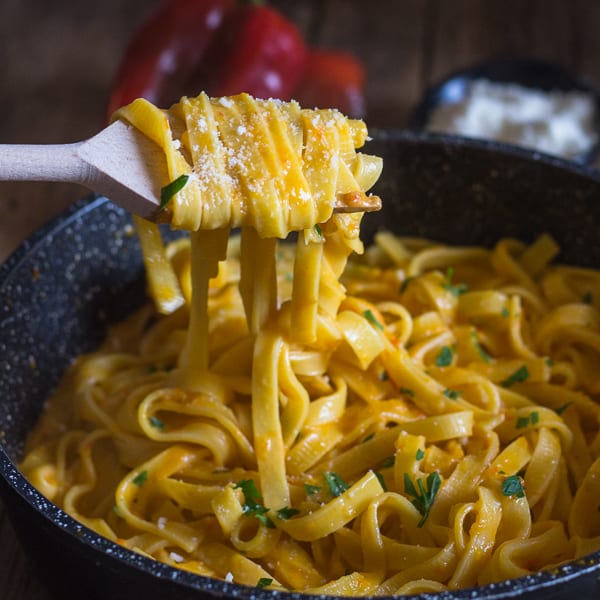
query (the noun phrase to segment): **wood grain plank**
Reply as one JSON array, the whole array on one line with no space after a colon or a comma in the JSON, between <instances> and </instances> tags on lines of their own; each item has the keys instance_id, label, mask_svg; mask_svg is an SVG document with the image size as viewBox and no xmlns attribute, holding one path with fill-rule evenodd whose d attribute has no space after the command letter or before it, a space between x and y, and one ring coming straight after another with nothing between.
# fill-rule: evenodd
<instances>
[{"instance_id":1,"label":"wood grain plank","mask_svg":"<svg viewBox=\"0 0 600 600\"><path fill-rule=\"evenodd\" d=\"M455 70L467 67L479 62L504 55L528 55L530 43L530 25L531 21L529 0L492 0L485 2L478 0L455 0L448 2L441 0L432 0L433 4L432 12L435 19L435 29L432 42L433 54L429 85L437 83Z\"/></svg>"},{"instance_id":2,"label":"wood grain plank","mask_svg":"<svg viewBox=\"0 0 600 600\"><path fill-rule=\"evenodd\" d=\"M122 53L132 30L156 2L145 0L129 0L123 3L112 1L90 3L48 2L41 0L7 0L0 4L0 57L3 67L3 84L0 96L0 140L4 143L63 143L84 139L101 129L105 121L108 92ZM64 209L70 203L90 192L77 185L0 182L0 212L3 216L0 231L0 260L4 259L27 235Z\"/></svg>"},{"instance_id":3,"label":"wood grain plank","mask_svg":"<svg viewBox=\"0 0 600 600\"><path fill-rule=\"evenodd\" d=\"M413 107L421 92L422 53L421 52L427 4L426 0L406 0L402 2L389 2L385 0L371 0L367 3L330 0L325 5L322 24L317 41L319 45L350 51L365 64L367 72L367 121L371 127L402 127L405 123L407 114Z\"/></svg>"},{"instance_id":4,"label":"wood grain plank","mask_svg":"<svg viewBox=\"0 0 600 600\"><path fill-rule=\"evenodd\" d=\"M30 571L28 562L17 540L14 530L0 500L0 599L5 600L51 600L49 594Z\"/></svg>"},{"instance_id":5,"label":"wood grain plank","mask_svg":"<svg viewBox=\"0 0 600 600\"><path fill-rule=\"evenodd\" d=\"M435 84L453 71L487 59L506 56L529 57L557 63L592 81L600 81L600 41L597 32L600 21L600 4L582 0L567 2L560 0L491 0L485 3L478 0L456 0L452 2L433 0L434 33L431 45L433 53L430 84Z\"/></svg>"},{"instance_id":6,"label":"wood grain plank","mask_svg":"<svg viewBox=\"0 0 600 600\"><path fill-rule=\"evenodd\" d=\"M573 20L573 34L572 38L573 64L579 74L597 86L600 86L600 2L593 2L589 0L574 0L570 4Z\"/></svg>"},{"instance_id":7,"label":"wood grain plank","mask_svg":"<svg viewBox=\"0 0 600 600\"><path fill-rule=\"evenodd\" d=\"M306 42L311 43L314 37L314 31L323 7L321 0L304 0L301 2L290 0L271 0L268 4L281 12L284 16L290 20L297 26Z\"/></svg>"},{"instance_id":8,"label":"wood grain plank","mask_svg":"<svg viewBox=\"0 0 600 600\"><path fill-rule=\"evenodd\" d=\"M575 68L574 51L574 14L570 5L562 0L532 0L529 7L530 13L530 54L537 58L562 64L565 68Z\"/></svg>"}]
</instances>

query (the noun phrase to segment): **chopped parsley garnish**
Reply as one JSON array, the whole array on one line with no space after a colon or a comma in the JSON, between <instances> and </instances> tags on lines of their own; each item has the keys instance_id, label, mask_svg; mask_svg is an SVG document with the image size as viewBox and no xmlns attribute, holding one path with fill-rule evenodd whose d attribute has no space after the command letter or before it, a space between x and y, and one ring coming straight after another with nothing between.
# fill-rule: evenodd
<instances>
[{"instance_id":1,"label":"chopped parsley garnish","mask_svg":"<svg viewBox=\"0 0 600 600\"><path fill-rule=\"evenodd\" d=\"M150 416L150 424L157 429L161 431L163 431L165 426L164 422L160 419L154 416Z\"/></svg>"},{"instance_id":2,"label":"chopped parsley garnish","mask_svg":"<svg viewBox=\"0 0 600 600\"><path fill-rule=\"evenodd\" d=\"M411 502L422 516L417 526L422 527L429 515L433 503L441 485L441 479L438 472L434 471L427 476L426 483L426 487L421 478L417 479L417 485L416 488L408 473L404 473L404 480L405 492L409 497L412 496Z\"/></svg>"},{"instance_id":3,"label":"chopped parsley garnish","mask_svg":"<svg viewBox=\"0 0 600 600\"><path fill-rule=\"evenodd\" d=\"M113 505L113 510L116 515L122 518L122 516L119 509L117 505Z\"/></svg>"},{"instance_id":4,"label":"chopped parsley garnish","mask_svg":"<svg viewBox=\"0 0 600 600\"><path fill-rule=\"evenodd\" d=\"M328 486L330 492L332 496L337 497L339 496L349 488L349 485L337 474L333 472L324 472L324 478Z\"/></svg>"},{"instance_id":5,"label":"chopped parsley garnish","mask_svg":"<svg viewBox=\"0 0 600 600\"><path fill-rule=\"evenodd\" d=\"M453 353L452 349L448 346L443 346L440 351L436 358L436 365L439 367L443 367L450 366L452 362L453 358Z\"/></svg>"},{"instance_id":6,"label":"chopped parsley garnish","mask_svg":"<svg viewBox=\"0 0 600 600\"><path fill-rule=\"evenodd\" d=\"M381 468L389 468L394 466L395 462L395 456L390 456L383 460L381 464Z\"/></svg>"},{"instance_id":7,"label":"chopped parsley garnish","mask_svg":"<svg viewBox=\"0 0 600 600\"><path fill-rule=\"evenodd\" d=\"M363 311L363 316L372 324L379 329L382 330L384 329L383 325L378 320L370 309Z\"/></svg>"},{"instance_id":8,"label":"chopped parsley garnish","mask_svg":"<svg viewBox=\"0 0 600 600\"><path fill-rule=\"evenodd\" d=\"M289 507L285 507L278 510L277 511L277 515L279 519L286 520L300 513L301 512L297 509Z\"/></svg>"},{"instance_id":9,"label":"chopped parsley garnish","mask_svg":"<svg viewBox=\"0 0 600 600\"><path fill-rule=\"evenodd\" d=\"M510 497L514 496L518 498L523 498L525 495L521 478L517 475L513 475L505 478L502 484L502 495Z\"/></svg>"},{"instance_id":10,"label":"chopped parsley garnish","mask_svg":"<svg viewBox=\"0 0 600 600\"><path fill-rule=\"evenodd\" d=\"M510 313L507 307L503 307L502 311L501 312L502 317L507 318L510 316Z\"/></svg>"},{"instance_id":11,"label":"chopped parsley garnish","mask_svg":"<svg viewBox=\"0 0 600 600\"><path fill-rule=\"evenodd\" d=\"M545 360L547 366L551 368L552 367L554 366L554 361L551 359L549 358Z\"/></svg>"},{"instance_id":12,"label":"chopped parsley garnish","mask_svg":"<svg viewBox=\"0 0 600 600\"><path fill-rule=\"evenodd\" d=\"M448 286L445 288L452 292L453 295L458 296L462 295L468 291L468 286L464 283L460 283L460 284L452 286Z\"/></svg>"},{"instance_id":13,"label":"chopped parsley garnish","mask_svg":"<svg viewBox=\"0 0 600 600\"><path fill-rule=\"evenodd\" d=\"M381 486L385 493L387 491L387 487L383 476L380 472L376 471L374 471L374 474L377 478Z\"/></svg>"},{"instance_id":14,"label":"chopped parsley garnish","mask_svg":"<svg viewBox=\"0 0 600 600\"><path fill-rule=\"evenodd\" d=\"M399 291L401 293L405 292L411 280L415 278L413 277L407 277L401 284Z\"/></svg>"},{"instance_id":15,"label":"chopped parsley garnish","mask_svg":"<svg viewBox=\"0 0 600 600\"><path fill-rule=\"evenodd\" d=\"M306 484L305 484L305 489L308 496L314 495L320 492L322 487L314 485Z\"/></svg>"},{"instance_id":16,"label":"chopped parsley garnish","mask_svg":"<svg viewBox=\"0 0 600 600\"><path fill-rule=\"evenodd\" d=\"M584 293L582 297L582 302L586 304L592 304L593 300L592 293L589 291L588 291Z\"/></svg>"},{"instance_id":17,"label":"chopped parsley garnish","mask_svg":"<svg viewBox=\"0 0 600 600\"><path fill-rule=\"evenodd\" d=\"M468 291L468 286L464 283L457 284L453 284L452 281L454 274L454 270L451 266L447 268L444 284L443 282L442 287L448 291L456 297L460 296Z\"/></svg>"},{"instance_id":18,"label":"chopped parsley garnish","mask_svg":"<svg viewBox=\"0 0 600 600\"><path fill-rule=\"evenodd\" d=\"M421 460L424 458L425 454L425 452L421 449L419 448L416 453L416 457L415 455L416 460Z\"/></svg>"},{"instance_id":19,"label":"chopped parsley garnish","mask_svg":"<svg viewBox=\"0 0 600 600\"><path fill-rule=\"evenodd\" d=\"M460 391L447 388L447 389L444 390L443 395L447 397L452 400L455 400L461 396L462 392Z\"/></svg>"},{"instance_id":20,"label":"chopped parsley garnish","mask_svg":"<svg viewBox=\"0 0 600 600\"><path fill-rule=\"evenodd\" d=\"M386 370L385 370L381 372L379 377L380 381L387 381L389 378L389 376Z\"/></svg>"},{"instance_id":21,"label":"chopped parsley garnish","mask_svg":"<svg viewBox=\"0 0 600 600\"><path fill-rule=\"evenodd\" d=\"M403 394L413 397L414 397L415 394L413 390L409 388L401 387L400 386L399 391L402 395Z\"/></svg>"},{"instance_id":22,"label":"chopped parsley garnish","mask_svg":"<svg viewBox=\"0 0 600 600\"><path fill-rule=\"evenodd\" d=\"M556 414L561 415L565 412L565 411L572 403L573 402L568 402L555 409Z\"/></svg>"},{"instance_id":23,"label":"chopped parsley garnish","mask_svg":"<svg viewBox=\"0 0 600 600\"><path fill-rule=\"evenodd\" d=\"M133 483L139 487L141 487L147 481L148 477L148 470L144 470L139 473L136 476L132 481Z\"/></svg>"},{"instance_id":24,"label":"chopped parsley garnish","mask_svg":"<svg viewBox=\"0 0 600 600\"><path fill-rule=\"evenodd\" d=\"M517 429L521 429L527 427L531 424L532 425L536 425L539 421L539 413L536 411L534 411L525 417L520 417L517 419L516 426Z\"/></svg>"},{"instance_id":25,"label":"chopped parsley garnish","mask_svg":"<svg viewBox=\"0 0 600 600\"><path fill-rule=\"evenodd\" d=\"M471 332L471 337L474 345L478 353L484 362L489 363L491 359L488 353L482 347L477 334L477 332L474 328Z\"/></svg>"},{"instance_id":26,"label":"chopped parsley garnish","mask_svg":"<svg viewBox=\"0 0 600 600\"><path fill-rule=\"evenodd\" d=\"M250 517L254 517L266 527L269 528L275 528L273 523L266 514L270 510L266 507L258 504L250 506L245 504L243 507L243 511L245 515Z\"/></svg>"},{"instance_id":27,"label":"chopped parsley garnish","mask_svg":"<svg viewBox=\"0 0 600 600\"><path fill-rule=\"evenodd\" d=\"M504 387L510 387L516 383L521 383L527 380L529 376L529 372L527 366L523 365L513 373L507 378L500 383Z\"/></svg>"},{"instance_id":28,"label":"chopped parsley garnish","mask_svg":"<svg viewBox=\"0 0 600 600\"><path fill-rule=\"evenodd\" d=\"M322 230L321 229L319 225L320 224L315 224L314 227L315 232L321 237L323 236Z\"/></svg>"},{"instance_id":29,"label":"chopped parsley garnish","mask_svg":"<svg viewBox=\"0 0 600 600\"><path fill-rule=\"evenodd\" d=\"M293 275L293 273L287 272L286 272L284 276L285 281L290 282L292 282L294 278Z\"/></svg>"},{"instance_id":30,"label":"chopped parsley garnish","mask_svg":"<svg viewBox=\"0 0 600 600\"><path fill-rule=\"evenodd\" d=\"M264 588L269 586L273 583L273 579L270 578L260 577L256 585L256 587L260 588Z\"/></svg>"},{"instance_id":31,"label":"chopped parsley garnish","mask_svg":"<svg viewBox=\"0 0 600 600\"><path fill-rule=\"evenodd\" d=\"M375 432L373 432L367 436L363 439L363 443L364 443L374 438L375 434Z\"/></svg>"},{"instance_id":32,"label":"chopped parsley garnish","mask_svg":"<svg viewBox=\"0 0 600 600\"><path fill-rule=\"evenodd\" d=\"M262 497L253 479L249 479L247 480L241 480L234 485L234 489L241 489L246 503L251 502L255 502L262 499Z\"/></svg>"},{"instance_id":33,"label":"chopped parsley garnish","mask_svg":"<svg viewBox=\"0 0 600 600\"><path fill-rule=\"evenodd\" d=\"M162 188L160 194L160 203L159 210L164 210L170 201L187 183L189 179L189 175L182 174L174 180Z\"/></svg>"},{"instance_id":34,"label":"chopped parsley garnish","mask_svg":"<svg viewBox=\"0 0 600 600\"><path fill-rule=\"evenodd\" d=\"M275 526L273 524L266 514L270 510L257 501L263 499L254 481L250 479L248 480L242 480L234 485L234 489L241 489L244 496L244 503L242 507L244 515L257 518L264 526L271 528Z\"/></svg>"}]
</instances>

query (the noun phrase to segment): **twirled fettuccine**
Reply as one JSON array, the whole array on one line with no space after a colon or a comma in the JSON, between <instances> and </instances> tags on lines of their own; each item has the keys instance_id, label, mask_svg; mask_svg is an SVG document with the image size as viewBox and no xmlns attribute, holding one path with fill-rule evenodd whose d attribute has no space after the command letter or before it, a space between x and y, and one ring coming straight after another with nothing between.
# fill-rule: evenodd
<instances>
[{"instance_id":1,"label":"twirled fettuccine","mask_svg":"<svg viewBox=\"0 0 600 600\"><path fill-rule=\"evenodd\" d=\"M141 98L116 112L114 117L128 122L161 147L164 152L168 176L165 186L179 182L161 208L161 218L170 222L173 227L190 231L228 230L237 227L253 230L261 238L284 238L292 231L304 231L308 241L318 239L313 227L330 220L337 201L352 207L368 201L365 193L380 176L382 165L381 158L355 152L366 142L367 130L363 121L348 119L335 109L301 109L297 103L255 99L247 94L222 98L210 98L204 92L196 98L184 98L166 112ZM151 292L161 312L170 313L182 304L183 298L166 260L156 225L136 217L135 221L143 248ZM357 238L360 216L340 221L349 236ZM303 312L294 310L296 316Z\"/></svg>"}]
</instances>

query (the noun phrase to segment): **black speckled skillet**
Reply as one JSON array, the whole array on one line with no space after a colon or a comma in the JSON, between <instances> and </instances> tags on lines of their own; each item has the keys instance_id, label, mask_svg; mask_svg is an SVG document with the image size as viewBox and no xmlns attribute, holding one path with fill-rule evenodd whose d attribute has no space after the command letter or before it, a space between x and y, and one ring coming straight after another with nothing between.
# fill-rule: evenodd
<instances>
[{"instance_id":1,"label":"black speckled skillet","mask_svg":"<svg viewBox=\"0 0 600 600\"><path fill-rule=\"evenodd\" d=\"M32 427L46 398L75 354L93 349L101 340L107 322L121 318L144 300L143 272L136 237L131 235L128 215L103 198L87 198L27 240L0 269L0 490L33 570L59 599L114 600L197 600L203 598L306 600L307 596L253 589L197 576L165 566L118 547L75 522L34 490L15 468L27 431ZM384 211L365 218L366 238L382 226L403 234L425 236L447 242L492 244L501 236L514 236L528 242L544 230L552 234L562 247L561 261L600 268L600 174L557 160L492 144L468 142L450 138L381 132L368 150L385 156L384 175L376 190L384 199ZM556 570L477 589L427 596L436 599L498 598L555 599L600 597L600 552Z\"/></svg>"}]
</instances>

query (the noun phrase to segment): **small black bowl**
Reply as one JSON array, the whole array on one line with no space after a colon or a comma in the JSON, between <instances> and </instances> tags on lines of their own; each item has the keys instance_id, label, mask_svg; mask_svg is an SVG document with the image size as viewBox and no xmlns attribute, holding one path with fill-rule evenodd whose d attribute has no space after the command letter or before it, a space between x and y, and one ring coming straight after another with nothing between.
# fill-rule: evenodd
<instances>
[{"instance_id":1,"label":"small black bowl","mask_svg":"<svg viewBox=\"0 0 600 600\"><path fill-rule=\"evenodd\" d=\"M253 588L197 575L163 564L128 550L91 531L42 496L20 473L17 466L25 440L51 391L76 355L96 348L110 322L121 318L145 301L144 273L138 241L131 233L130 216L104 198L93 197L78 204L28 239L0 269L0 494L31 565L31 574L38 576L57 599L106 600L166 600L332 600L328 597ZM476 142L453 137L390 131L371 142L368 151L384 157L385 170L374 191L384 198L383 211L365 216L364 238L368 241L378 229L387 228L401 235L423 236L449 243L493 245L500 237L511 236L528 242L546 231L561 245L560 262L600 268L600 244L596 243L600 214L600 173L567 162L488 142ZM481 587L419 596L422 600L497 600L517 597L521 600L551 600L600 597L600 551L552 570Z\"/></svg>"},{"instance_id":2,"label":"small black bowl","mask_svg":"<svg viewBox=\"0 0 600 600\"><path fill-rule=\"evenodd\" d=\"M413 131L423 131L427 129L430 117L434 110L441 105L457 103L464 99L468 92L470 84L474 81L484 79L494 83L505 84L516 84L526 88L546 92L581 92L589 94L593 99L595 109L594 128L598 135L598 139L586 152L571 159L572 161L582 165L591 165L600 153L600 95L597 89L591 82L575 76L564 67L555 63L526 58L498 58L455 71L439 83L428 89L408 119L407 128Z\"/></svg>"}]
</instances>

